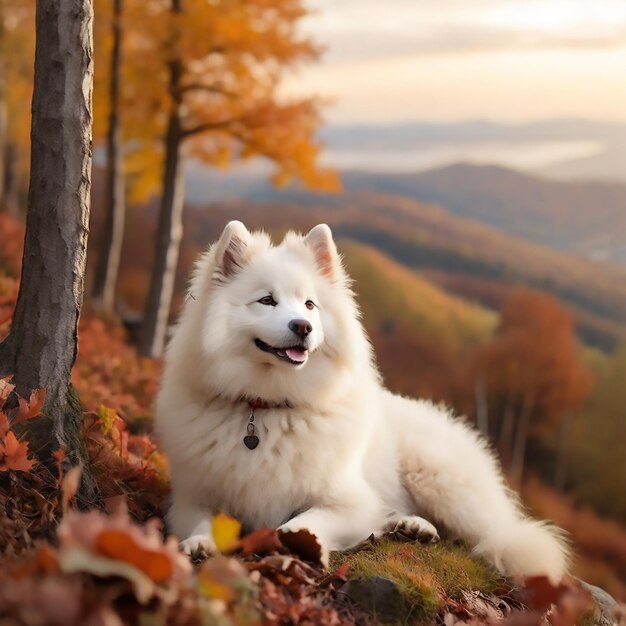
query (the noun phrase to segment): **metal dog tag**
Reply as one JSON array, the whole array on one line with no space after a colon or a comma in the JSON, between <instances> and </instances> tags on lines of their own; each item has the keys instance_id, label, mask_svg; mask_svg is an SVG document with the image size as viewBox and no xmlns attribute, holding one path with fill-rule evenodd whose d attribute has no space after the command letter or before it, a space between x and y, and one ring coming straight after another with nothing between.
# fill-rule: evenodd
<instances>
[{"instance_id":1,"label":"metal dog tag","mask_svg":"<svg viewBox=\"0 0 626 626\"><path fill-rule=\"evenodd\" d=\"M251 450L255 449L259 443L259 437L255 434L254 417L254 409L252 409L248 422L247 427L247 435L242 439L247 448Z\"/></svg>"}]
</instances>

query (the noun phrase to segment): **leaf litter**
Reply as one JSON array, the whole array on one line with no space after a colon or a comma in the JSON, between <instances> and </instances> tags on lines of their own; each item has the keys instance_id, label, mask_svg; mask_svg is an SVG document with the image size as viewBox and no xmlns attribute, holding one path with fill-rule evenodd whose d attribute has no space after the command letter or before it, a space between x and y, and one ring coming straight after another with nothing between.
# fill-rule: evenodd
<instances>
[{"instance_id":1,"label":"leaf litter","mask_svg":"<svg viewBox=\"0 0 626 626\"><path fill-rule=\"evenodd\" d=\"M15 389L6 378L0 381L0 511L0 554L4 560L0 575L0 625L5 626L82 626L161 625L184 626L264 624L270 626L289 624L341 626L377 624L385 621L347 598L342 590L351 577L347 561L330 573L322 567L322 551L315 537L306 531L282 532L263 528L241 537L241 523L226 515L217 513L213 521L214 543L222 554L191 560L180 552L177 539L165 536L161 520L167 489L167 465L148 435L131 432L116 410L102 406L95 412L87 413L83 430L90 459L103 494L106 510L78 511L72 504L79 485L81 467L64 470L68 458L62 449L53 454L52 465L39 462L28 449L28 441L14 432L13 426L38 416L45 402L45 392L37 391L27 400L19 398L10 410L3 410ZM555 588L545 579L535 578L492 593L469 589L443 602L435 621L446 626L489 624L509 626L576 626L596 609L590 594L572 578Z\"/></svg>"}]
</instances>

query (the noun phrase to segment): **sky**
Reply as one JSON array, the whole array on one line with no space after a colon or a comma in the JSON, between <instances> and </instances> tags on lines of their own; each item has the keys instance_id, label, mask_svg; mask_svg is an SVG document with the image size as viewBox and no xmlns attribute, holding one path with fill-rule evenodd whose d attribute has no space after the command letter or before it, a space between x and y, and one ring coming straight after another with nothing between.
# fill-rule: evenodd
<instances>
[{"instance_id":1,"label":"sky","mask_svg":"<svg viewBox=\"0 0 626 626\"><path fill-rule=\"evenodd\" d=\"M285 89L289 95L316 95L326 100L325 117L331 123L385 123L418 119L449 121L479 119L512 122L551 118L574 117L605 121L626 121L626 0L308 0L313 13L302 23L302 30L326 48L320 62L303 68L287 78Z\"/></svg>"}]
</instances>

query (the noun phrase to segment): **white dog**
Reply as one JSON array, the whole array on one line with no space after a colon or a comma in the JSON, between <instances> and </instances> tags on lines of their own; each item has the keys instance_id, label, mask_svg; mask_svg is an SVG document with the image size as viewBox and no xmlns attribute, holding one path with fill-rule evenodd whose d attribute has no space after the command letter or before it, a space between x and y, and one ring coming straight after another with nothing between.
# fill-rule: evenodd
<instances>
[{"instance_id":1,"label":"white dog","mask_svg":"<svg viewBox=\"0 0 626 626\"><path fill-rule=\"evenodd\" d=\"M307 529L315 534L325 550L344 550L375 534L397 529L425 541L438 539L434 523L464 541L506 575L545 575L557 582L567 569L568 553L561 531L527 517L507 488L495 458L474 430L435 405L394 395L383 387L354 297L327 225L318 225L305 236L289 233L278 247L263 233L250 234L240 221L227 224L221 238L199 259L182 314L167 351L162 387L157 400L157 428L170 460L173 496L168 522L186 550L214 551L210 519L219 510L242 520L245 528L274 527L289 530Z\"/></svg>"}]
</instances>

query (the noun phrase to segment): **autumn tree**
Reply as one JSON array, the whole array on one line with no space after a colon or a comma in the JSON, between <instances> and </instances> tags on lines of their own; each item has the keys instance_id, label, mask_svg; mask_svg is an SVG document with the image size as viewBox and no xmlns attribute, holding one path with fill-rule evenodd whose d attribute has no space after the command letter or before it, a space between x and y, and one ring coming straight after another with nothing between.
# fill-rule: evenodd
<instances>
[{"instance_id":1,"label":"autumn tree","mask_svg":"<svg viewBox=\"0 0 626 626\"><path fill-rule=\"evenodd\" d=\"M528 438L555 428L569 414L579 408L591 389L590 373L580 363L580 348L575 336L572 317L552 296L529 290L515 290L504 303L499 330L495 337L479 351L477 358L477 375L484 387L489 416L498 416L498 423L492 426L491 435L497 439L504 463L510 463L510 476L515 483L522 481Z\"/></svg>"},{"instance_id":2,"label":"autumn tree","mask_svg":"<svg viewBox=\"0 0 626 626\"><path fill-rule=\"evenodd\" d=\"M18 214L23 187L25 189L28 170L30 121L29 107L32 91L32 80L34 52L34 6L30 0L0 0L0 209Z\"/></svg>"},{"instance_id":3,"label":"autumn tree","mask_svg":"<svg viewBox=\"0 0 626 626\"><path fill-rule=\"evenodd\" d=\"M35 72L32 114L30 183L21 282L10 334L0 346L0 376L11 375L20 395L27 397L36 389L46 389L46 397L42 417L27 422L31 448L46 454L62 446L74 462L81 457L80 423L82 412L70 385L70 373L77 353L77 326L82 302L88 228L91 163L91 102L93 67L92 50L92 0L37 0Z\"/></svg>"},{"instance_id":4,"label":"autumn tree","mask_svg":"<svg viewBox=\"0 0 626 626\"><path fill-rule=\"evenodd\" d=\"M102 311L109 313L114 311L115 291L121 258L124 231L126 207L125 199L124 150L122 123L122 57L123 35L122 14L123 4L122 0L106 0L112 11L103 0L96 1L96 18L102 25L96 32L96 43L99 60L107 65L108 72L102 72L102 78L96 82L96 95L101 102L102 112L106 111L106 175L104 210L105 216L102 240L96 265L92 295Z\"/></svg>"},{"instance_id":5,"label":"autumn tree","mask_svg":"<svg viewBox=\"0 0 626 626\"><path fill-rule=\"evenodd\" d=\"M3 148L7 143L7 101L6 92L7 88L6 75L6 43L5 12L4 0L0 0L0 209L5 203L5 195L4 191L5 175L5 153Z\"/></svg>"},{"instance_id":6,"label":"autumn tree","mask_svg":"<svg viewBox=\"0 0 626 626\"><path fill-rule=\"evenodd\" d=\"M626 343L622 343L598 374L597 384L584 408L576 417L572 433L573 447L571 468L568 477L577 494L587 502L591 503L596 510L606 515L616 517L626 523L626 498L624 498L624 487L626 483L626 456L622 445L626 438Z\"/></svg>"},{"instance_id":7,"label":"autumn tree","mask_svg":"<svg viewBox=\"0 0 626 626\"><path fill-rule=\"evenodd\" d=\"M212 165L226 165L235 159L245 159L259 154L276 164L275 183L285 183L295 176L312 186L333 184L334 178L316 167L318 151L313 135L319 123L317 105L313 100L281 101L278 92L281 78L285 71L299 62L314 59L318 53L315 46L296 32L299 20L307 13L302 0L225 0L218 2L199 0L170 0L143 3L141 19L132 18L138 29L128 43L133 49L128 55L135 67L130 69L134 83L133 114L136 120L132 125L138 137L135 163L143 163L144 174L136 184L150 186L149 176L154 174L154 157L160 155L162 193L152 273L145 311L141 350L156 357L162 353L170 310L182 231L182 213L184 201L184 159L192 156Z\"/></svg>"}]
</instances>

